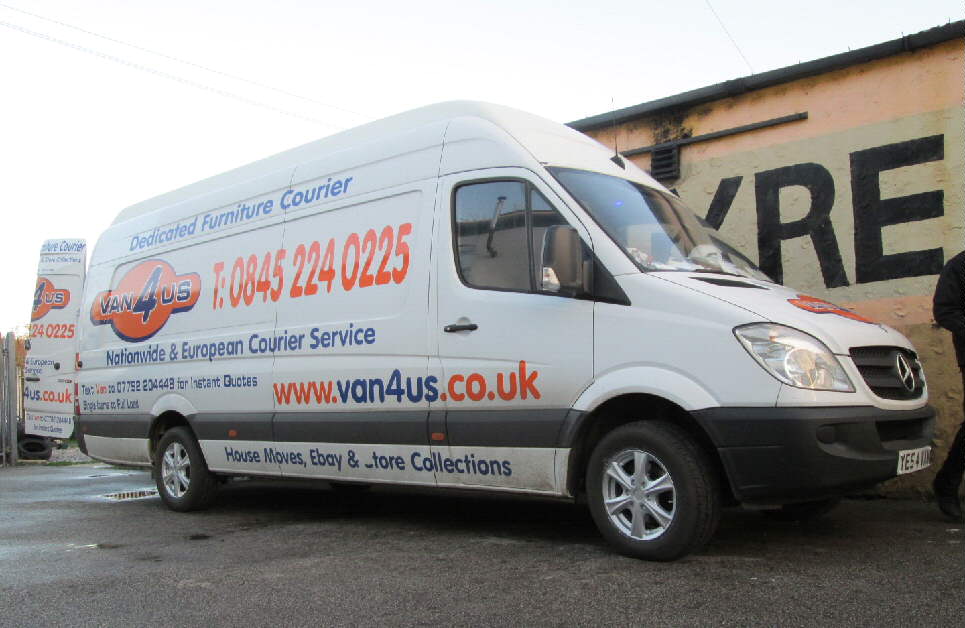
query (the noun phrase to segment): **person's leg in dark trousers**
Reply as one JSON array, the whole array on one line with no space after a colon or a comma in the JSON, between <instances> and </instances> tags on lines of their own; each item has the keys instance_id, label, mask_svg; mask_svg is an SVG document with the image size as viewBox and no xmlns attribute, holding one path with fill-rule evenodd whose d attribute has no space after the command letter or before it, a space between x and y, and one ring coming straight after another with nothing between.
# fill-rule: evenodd
<instances>
[{"instance_id":1,"label":"person's leg in dark trousers","mask_svg":"<svg viewBox=\"0 0 965 628\"><path fill-rule=\"evenodd\" d=\"M958 496L958 488L962 481L965 474L965 421L962 422L952 442L947 458L935 478L933 486L939 507L944 514L958 521L963 520L963 514ZM965 389L965 371L962 371L963 389ZM963 404L963 413L965 413L965 404Z\"/></svg>"}]
</instances>

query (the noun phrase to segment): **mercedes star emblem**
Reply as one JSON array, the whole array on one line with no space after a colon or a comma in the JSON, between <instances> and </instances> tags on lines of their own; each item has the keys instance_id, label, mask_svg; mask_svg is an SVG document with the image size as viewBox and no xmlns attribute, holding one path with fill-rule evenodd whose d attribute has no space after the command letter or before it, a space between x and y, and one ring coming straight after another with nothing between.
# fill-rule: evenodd
<instances>
[{"instance_id":1,"label":"mercedes star emblem","mask_svg":"<svg viewBox=\"0 0 965 628\"><path fill-rule=\"evenodd\" d=\"M914 372L913 371L905 356L899 353L896 357L896 370L898 377L906 389L910 392L914 392L916 384Z\"/></svg>"}]
</instances>

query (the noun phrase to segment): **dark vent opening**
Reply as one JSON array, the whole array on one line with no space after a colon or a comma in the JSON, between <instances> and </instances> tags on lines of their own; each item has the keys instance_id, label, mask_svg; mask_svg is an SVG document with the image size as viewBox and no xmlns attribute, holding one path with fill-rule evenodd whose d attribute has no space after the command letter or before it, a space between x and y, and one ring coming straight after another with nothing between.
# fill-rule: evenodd
<instances>
[{"instance_id":1,"label":"dark vent opening","mask_svg":"<svg viewBox=\"0 0 965 628\"><path fill-rule=\"evenodd\" d=\"M922 438L925 419L911 419L909 420L881 421L876 422L876 426L880 440L884 443L891 441L916 440Z\"/></svg>"},{"instance_id":2,"label":"dark vent opening","mask_svg":"<svg viewBox=\"0 0 965 628\"><path fill-rule=\"evenodd\" d=\"M764 287L741 281L727 279L707 277L691 277L694 279L712 284L727 287L761 289L766 289Z\"/></svg>"},{"instance_id":3,"label":"dark vent opening","mask_svg":"<svg viewBox=\"0 0 965 628\"><path fill-rule=\"evenodd\" d=\"M669 147L654 150L651 155L651 175L659 181L669 181L678 179L680 175L679 152L679 146L674 145Z\"/></svg>"}]
</instances>

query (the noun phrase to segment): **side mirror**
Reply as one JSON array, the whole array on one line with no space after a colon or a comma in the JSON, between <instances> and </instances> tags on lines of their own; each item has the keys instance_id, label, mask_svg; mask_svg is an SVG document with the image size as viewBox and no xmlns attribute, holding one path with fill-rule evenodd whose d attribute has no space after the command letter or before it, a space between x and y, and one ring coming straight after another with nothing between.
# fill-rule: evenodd
<instances>
[{"instance_id":1,"label":"side mirror","mask_svg":"<svg viewBox=\"0 0 965 628\"><path fill-rule=\"evenodd\" d=\"M543 236L541 260L540 290L544 292L569 294L575 296L584 296L592 294L592 264L584 255L583 243L577 231L572 227L565 225L551 225L546 230Z\"/></svg>"}]
</instances>

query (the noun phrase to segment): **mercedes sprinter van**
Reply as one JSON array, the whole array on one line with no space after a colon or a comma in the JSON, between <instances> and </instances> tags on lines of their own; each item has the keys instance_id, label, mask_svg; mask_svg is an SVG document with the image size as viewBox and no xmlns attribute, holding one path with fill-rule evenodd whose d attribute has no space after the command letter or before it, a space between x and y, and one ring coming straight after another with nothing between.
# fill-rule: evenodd
<instances>
[{"instance_id":1,"label":"mercedes sprinter van","mask_svg":"<svg viewBox=\"0 0 965 628\"><path fill-rule=\"evenodd\" d=\"M102 461L153 467L162 500L182 512L207 506L221 480L233 476L262 476L516 492L586 501L603 536L625 555L670 560L702 548L713 535L722 505L738 503L800 517L828 508L843 494L928 466L934 414L915 349L902 334L851 311L774 283L647 173L573 129L515 110L482 103L456 102L425 107L322 139L132 206L121 212L91 251L76 328L77 431L86 453Z\"/></svg>"}]
</instances>

